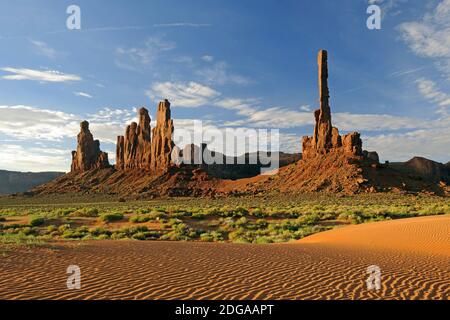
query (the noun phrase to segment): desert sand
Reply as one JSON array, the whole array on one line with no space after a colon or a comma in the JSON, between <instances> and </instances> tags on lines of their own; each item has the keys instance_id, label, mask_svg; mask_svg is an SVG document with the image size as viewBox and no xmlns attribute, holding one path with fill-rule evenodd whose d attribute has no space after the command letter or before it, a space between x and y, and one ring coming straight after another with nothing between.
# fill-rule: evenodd
<instances>
[{"instance_id":1,"label":"desert sand","mask_svg":"<svg viewBox=\"0 0 450 320\"><path fill-rule=\"evenodd\" d=\"M346 227L314 235L294 243L265 245L252 245L182 242L105 241L57 243L52 247L21 248L7 251L0 257L0 299L448 299L450 295L450 215L406 219ZM366 288L366 268L371 265L378 265L381 269L381 291L371 291ZM81 290L68 290L66 286L67 275L66 270L69 265L78 265L81 269Z\"/></svg>"}]
</instances>

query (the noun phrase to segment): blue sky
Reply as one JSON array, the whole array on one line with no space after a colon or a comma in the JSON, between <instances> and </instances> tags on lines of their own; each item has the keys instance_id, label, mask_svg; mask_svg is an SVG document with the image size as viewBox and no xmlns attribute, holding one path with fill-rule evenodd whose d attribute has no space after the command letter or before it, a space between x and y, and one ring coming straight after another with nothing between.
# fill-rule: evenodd
<instances>
[{"instance_id":1,"label":"blue sky","mask_svg":"<svg viewBox=\"0 0 450 320\"><path fill-rule=\"evenodd\" d=\"M318 105L316 54L320 48L329 50L331 103L334 125L344 132L361 131L366 150L377 150L383 160L407 160L416 154L443 162L450 161L450 0L374 0L210 1L110 1L49 1L18 0L0 2L0 127L1 169L34 171L51 170L69 170L71 150L75 148L79 121L89 119L93 133L114 163L115 137L124 132L125 124L135 119L135 107L147 106L153 118L158 99L167 98L172 102L172 112L176 128L189 127L189 119L203 119L206 126L220 130L226 127L279 128L282 151L300 152L300 137L312 133L313 111ZM366 8L371 4L380 5L383 16L381 30L368 30ZM81 9L81 30L68 30L66 7L76 3Z\"/></svg>"}]
</instances>

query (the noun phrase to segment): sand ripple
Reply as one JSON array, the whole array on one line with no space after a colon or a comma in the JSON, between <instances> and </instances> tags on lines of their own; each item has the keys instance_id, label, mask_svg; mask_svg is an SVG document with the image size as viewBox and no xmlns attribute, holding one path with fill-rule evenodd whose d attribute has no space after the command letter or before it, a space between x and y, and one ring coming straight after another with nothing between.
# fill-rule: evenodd
<instances>
[{"instance_id":1,"label":"sand ripple","mask_svg":"<svg viewBox=\"0 0 450 320\"><path fill-rule=\"evenodd\" d=\"M316 235L291 244L263 245L215 244L210 243L105 241L61 244L55 249L40 248L15 250L0 258L0 299L7 299L448 299L450 295L450 216L442 216L400 220L348 227ZM374 264L380 266L382 273L382 289L378 292L367 290L365 282L367 277L366 268ZM66 286L66 269L68 265L79 265L82 272L82 290L68 290Z\"/></svg>"}]
</instances>

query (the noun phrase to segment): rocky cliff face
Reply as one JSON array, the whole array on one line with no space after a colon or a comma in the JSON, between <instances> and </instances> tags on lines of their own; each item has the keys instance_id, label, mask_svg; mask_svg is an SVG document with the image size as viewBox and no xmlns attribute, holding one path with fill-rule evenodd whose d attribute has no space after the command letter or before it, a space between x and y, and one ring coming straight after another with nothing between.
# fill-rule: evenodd
<instances>
[{"instance_id":1,"label":"rocky cliff face","mask_svg":"<svg viewBox=\"0 0 450 320\"><path fill-rule=\"evenodd\" d=\"M71 171L85 171L98 168L105 168L109 167L108 154L100 150L100 144L99 140L94 140L92 134L89 129L89 123L86 121L82 121L80 125L81 130L77 137L77 150L72 152L72 160Z\"/></svg>"},{"instance_id":2,"label":"rocky cliff face","mask_svg":"<svg viewBox=\"0 0 450 320\"><path fill-rule=\"evenodd\" d=\"M332 152L336 152L351 156L362 157L370 153L363 153L362 146L362 142L360 138L360 134L356 132L350 133L344 136L341 136L338 129L332 126L331 114L331 110L329 102L328 73L328 66L327 51L321 50L318 55L319 94L320 102L320 108L314 112L315 122L314 132L312 137L304 136L302 141L303 155L304 160L310 159ZM371 159L377 159L378 157L375 152L370 152Z\"/></svg>"},{"instance_id":3,"label":"rocky cliff face","mask_svg":"<svg viewBox=\"0 0 450 320\"><path fill-rule=\"evenodd\" d=\"M174 145L172 138L174 128L171 117L170 104L168 100L159 103L156 116L157 123L151 134L151 119L147 109L143 108L139 109L139 124L134 122L127 126L124 136L118 136L116 150L116 170L142 169L146 169L158 174L165 173L171 165L171 155Z\"/></svg>"}]
</instances>

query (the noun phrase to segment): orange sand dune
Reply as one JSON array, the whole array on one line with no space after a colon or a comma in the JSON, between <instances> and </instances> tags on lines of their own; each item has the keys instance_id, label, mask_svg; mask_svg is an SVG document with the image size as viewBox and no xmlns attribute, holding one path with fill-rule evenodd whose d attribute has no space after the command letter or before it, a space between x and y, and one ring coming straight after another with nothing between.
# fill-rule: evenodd
<instances>
[{"instance_id":1,"label":"orange sand dune","mask_svg":"<svg viewBox=\"0 0 450 320\"><path fill-rule=\"evenodd\" d=\"M440 216L399 220L347 227L315 235L294 243L270 245L252 245L170 242L106 241L58 244L56 248L15 249L0 257L0 299L7 299L448 299L450 295L450 216ZM369 291L366 286L366 268L371 265L378 265L382 272L380 292ZM82 289L69 291L66 286L67 275L66 270L69 265L79 265L82 273Z\"/></svg>"}]
</instances>

